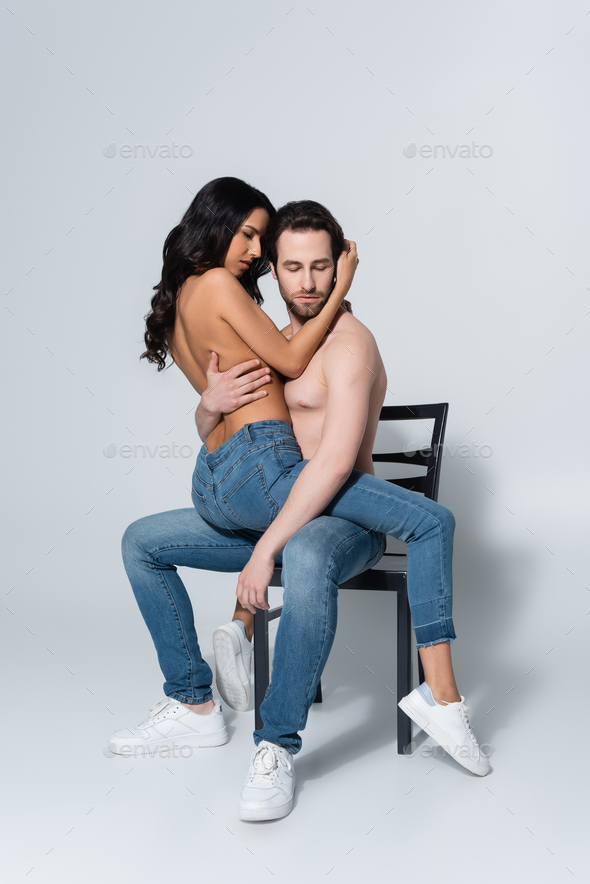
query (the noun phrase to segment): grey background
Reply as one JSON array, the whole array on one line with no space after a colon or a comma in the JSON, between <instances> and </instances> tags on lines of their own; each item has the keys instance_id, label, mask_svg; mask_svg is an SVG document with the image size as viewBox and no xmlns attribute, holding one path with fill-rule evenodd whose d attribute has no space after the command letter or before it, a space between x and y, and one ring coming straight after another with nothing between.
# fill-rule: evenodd
<instances>
[{"instance_id":1,"label":"grey background","mask_svg":"<svg viewBox=\"0 0 590 884\"><path fill-rule=\"evenodd\" d=\"M5 816L11 880L96 881L202 873L209 879L277 880L382 878L386 869L463 881L563 880L588 874L585 674L588 636L586 397L590 271L588 264L588 9L581 3L312 2L227 2L216 4L13 2L2 10L4 242L4 538ZM449 401L450 410L439 500L456 514L454 665L480 740L493 746L492 775L477 781L448 759L396 756L394 683L394 602L379 596L348 593L342 601L338 637L325 675L326 703L313 710L297 766L300 785L295 812L280 824L249 826L237 820L236 805L251 746L252 713L232 716L232 742L202 758L130 764L101 755L111 730L142 720L161 692L162 676L120 560L120 538L128 523L146 514L190 505L188 486L199 444L192 416L199 399L176 366L161 374L139 357L152 286L159 280L163 240L205 181L231 173L266 191L275 205L303 197L325 202L358 245L361 261L351 296L356 314L377 337L389 376L387 404ZM233 609L235 578L185 571L204 651L211 660L210 633ZM104 156L109 144L160 146L174 142L192 148L189 158ZM473 144L491 146L490 157L421 157L422 146ZM279 323L285 315L271 278L264 280L267 311ZM121 456L125 444L159 446L156 456ZM190 446L191 456L160 457L161 445ZM403 442L423 438L406 426Z\"/></svg>"}]
</instances>

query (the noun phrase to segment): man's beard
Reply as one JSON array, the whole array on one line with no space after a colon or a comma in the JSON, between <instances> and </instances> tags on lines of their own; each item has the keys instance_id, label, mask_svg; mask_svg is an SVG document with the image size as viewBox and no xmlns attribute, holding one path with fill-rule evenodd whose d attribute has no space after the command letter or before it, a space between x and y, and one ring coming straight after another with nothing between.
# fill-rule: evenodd
<instances>
[{"instance_id":1,"label":"man's beard","mask_svg":"<svg viewBox=\"0 0 590 884\"><path fill-rule=\"evenodd\" d=\"M304 291L294 293L284 286L278 280L279 289L282 296L287 305L289 314L293 314L299 318L304 319L308 319L317 316L321 311L331 293L331 289L321 290L317 289L309 293L318 299L312 303L300 303L294 300L295 297L299 297L306 294Z\"/></svg>"}]
</instances>

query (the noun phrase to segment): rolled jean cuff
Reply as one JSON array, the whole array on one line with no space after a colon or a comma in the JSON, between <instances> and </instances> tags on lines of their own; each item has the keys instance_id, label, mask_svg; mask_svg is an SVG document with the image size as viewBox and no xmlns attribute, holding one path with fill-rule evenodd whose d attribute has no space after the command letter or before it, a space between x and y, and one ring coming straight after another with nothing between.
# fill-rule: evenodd
<instances>
[{"instance_id":1,"label":"rolled jean cuff","mask_svg":"<svg viewBox=\"0 0 590 884\"><path fill-rule=\"evenodd\" d=\"M441 642L449 642L455 639L456 635L451 615L452 607L452 596L448 596L441 599L437 599L412 606L412 617L414 625L417 647L424 647Z\"/></svg>"},{"instance_id":2,"label":"rolled jean cuff","mask_svg":"<svg viewBox=\"0 0 590 884\"><path fill-rule=\"evenodd\" d=\"M188 698L184 697L179 694L174 692L167 695L170 699L175 700L179 702L191 705L198 705L203 704L213 699L213 694L211 688L209 688L206 694L201 698Z\"/></svg>"},{"instance_id":3,"label":"rolled jean cuff","mask_svg":"<svg viewBox=\"0 0 590 884\"><path fill-rule=\"evenodd\" d=\"M416 646L417 649L421 648L428 647L441 643L450 643L456 640L456 636L452 638L449 638L436 639L432 641L417 643Z\"/></svg>"},{"instance_id":4,"label":"rolled jean cuff","mask_svg":"<svg viewBox=\"0 0 590 884\"><path fill-rule=\"evenodd\" d=\"M292 755L298 754L294 751L294 747L290 745L285 745L278 743L274 743L287 751ZM257 747L264 738L260 736L254 735L254 743ZM270 742L272 741L267 741Z\"/></svg>"}]
</instances>

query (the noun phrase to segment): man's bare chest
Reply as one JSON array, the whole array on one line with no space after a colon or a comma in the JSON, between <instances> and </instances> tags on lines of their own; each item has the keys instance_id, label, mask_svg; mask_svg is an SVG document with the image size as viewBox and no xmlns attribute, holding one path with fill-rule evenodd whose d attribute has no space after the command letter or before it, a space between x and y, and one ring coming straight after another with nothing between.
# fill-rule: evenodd
<instances>
[{"instance_id":1,"label":"man's bare chest","mask_svg":"<svg viewBox=\"0 0 590 884\"><path fill-rule=\"evenodd\" d=\"M290 412L299 414L325 412L328 390L321 369L321 354L317 353L299 378L288 380L285 384L284 390L285 400Z\"/></svg>"}]
</instances>

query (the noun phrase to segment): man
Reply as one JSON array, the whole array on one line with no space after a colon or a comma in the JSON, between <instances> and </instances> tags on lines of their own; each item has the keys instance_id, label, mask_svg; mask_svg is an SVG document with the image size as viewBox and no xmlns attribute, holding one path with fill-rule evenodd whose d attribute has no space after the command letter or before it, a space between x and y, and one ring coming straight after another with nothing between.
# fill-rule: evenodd
<instances>
[{"instance_id":1,"label":"man","mask_svg":"<svg viewBox=\"0 0 590 884\"><path fill-rule=\"evenodd\" d=\"M131 735L139 741L157 743L174 733L176 745L214 745L225 741L219 706L209 716L190 714L182 703L174 703L175 671L186 673L187 665L203 668L188 598L174 565L229 571L242 570L237 593L239 602L233 624L216 631L228 637L222 649L216 640L218 683L231 705L231 691L246 687L244 659L252 648L244 632L250 632L255 608L263 606L269 570L282 549L284 607L276 637L272 681L261 709L264 726L255 733L256 747L241 798L240 818L252 820L279 818L290 812L293 803L294 773L292 756L300 750L302 730L335 635L337 585L380 560L385 538L341 519L318 515L341 488L353 468L373 473L371 454L386 382L383 365L371 333L354 317L342 309L302 376L286 384L285 394L303 456L308 461L285 506L262 538L258 532L224 532L203 523L191 510L178 510L138 520L128 528L122 543L125 565L144 618L153 635L163 671L171 674L164 686L169 702L155 706L154 715ZM334 258L341 250L342 231L332 215L317 203L306 201L285 206L276 215L268 235L273 274L290 311L291 325L284 333L295 335L309 317L317 313L328 296ZM488 771L487 761L481 757L454 680L449 645L455 638L448 599L446 605L440 633L431 633L413 617L427 682L407 697L404 709L445 746L467 746L467 757L454 756L462 764L482 776ZM197 422L219 418L232 384L251 396L263 395L258 371L252 391L239 366L221 378L210 366L210 385L197 411ZM452 537L453 515L432 501L420 505L447 518L447 531ZM122 736L112 735L111 746L116 752ZM227 672L242 670L242 677L232 681ZM217 715L218 724L202 722Z\"/></svg>"},{"instance_id":2,"label":"man","mask_svg":"<svg viewBox=\"0 0 590 884\"><path fill-rule=\"evenodd\" d=\"M230 695L232 682L235 688L249 644L235 620L240 619L248 636L252 628L251 616L257 607L265 607L264 595L275 554L317 516L338 493L352 469L374 474L371 454L386 387L385 371L373 335L353 316L342 308L304 373L298 379L285 381L285 397L306 465L292 489L285 506L257 544L250 561L240 576L234 624L237 653L232 655L230 641L219 654L219 635L229 629L222 626L215 634L218 686L222 694ZM272 747L279 746L294 754L302 745L297 731L302 728L335 632L328 622L318 631L318 615L308 602L289 626L285 611L297 608L298 601L284 578L285 606L275 646L272 681L260 711L265 725L254 737L259 747L266 743L266 765L273 751L279 761L265 779L254 755L248 782L242 793L242 815L262 813L267 789L267 805L276 802L278 815L281 790L285 808L289 806L292 767L288 756ZM324 271L331 252L337 254L338 245L330 242L336 220L322 207L307 200L282 207L266 232L271 268L292 321L283 334L295 334L307 320L320 311L331 290ZM460 745L475 746L463 700L456 688L450 656L450 643L455 637L449 610L442 629L447 631L428 642L417 626L419 618L412 609L427 683L402 701L402 708L415 720L428 727L437 741L453 746L452 730ZM469 768L480 774L487 773L488 763L476 751L477 761ZM336 593L328 585L320 597L333 604L335 619ZM202 407L211 417L216 392L202 400ZM318 572L306 575L310 586L323 577ZM299 665L294 679L294 667L286 663L296 655ZM217 393L222 396L224 379L218 376ZM287 546L282 561L290 561ZM317 658L321 662L311 677Z\"/></svg>"}]
</instances>

